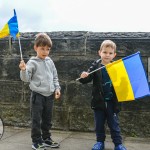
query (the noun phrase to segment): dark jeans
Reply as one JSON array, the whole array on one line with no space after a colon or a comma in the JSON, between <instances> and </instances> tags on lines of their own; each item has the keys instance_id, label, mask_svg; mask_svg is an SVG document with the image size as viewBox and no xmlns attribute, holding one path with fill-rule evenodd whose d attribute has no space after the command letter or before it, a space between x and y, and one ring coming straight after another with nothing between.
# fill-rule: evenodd
<instances>
[{"instance_id":1,"label":"dark jeans","mask_svg":"<svg viewBox=\"0 0 150 150\"><path fill-rule=\"evenodd\" d=\"M43 137L43 139L45 139L51 136L50 130L52 125L51 123L52 117L52 113L53 103L54 95L49 96L47 97L42 95L35 92L31 92L30 104L31 108L31 119L32 123L31 130L31 134L32 142L34 142L41 141Z\"/></svg>"},{"instance_id":2,"label":"dark jeans","mask_svg":"<svg viewBox=\"0 0 150 150\"><path fill-rule=\"evenodd\" d=\"M112 101L108 101L106 104L106 109L105 111L99 110L94 110L95 124L95 128L97 140L99 142L104 142L106 137L105 132L105 126L106 120L108 125L108 126L110 130L111 137L114 144L117 145L122 143L122 138L120 134L120 130L118 116L117 114L113 112L113 103Z\"/></svg>"}]
</instances>

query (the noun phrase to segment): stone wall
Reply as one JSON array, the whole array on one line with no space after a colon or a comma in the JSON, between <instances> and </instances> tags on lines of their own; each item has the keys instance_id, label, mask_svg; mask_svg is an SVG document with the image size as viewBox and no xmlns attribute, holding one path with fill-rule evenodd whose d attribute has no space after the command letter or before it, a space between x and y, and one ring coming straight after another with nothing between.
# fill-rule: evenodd
<instances>
[{"instance_id":1,"label":"stone wall","mask_svg":"<svg viewBox=\"0 0 150 150\"><path fill-rule=\"evenodd\" d=\"M146 72L148 73L148 62L150 54L150 33L116 33L114 32L110 33L90 32L83 31L79 32L48 32L53 42L51 57L54 61L57 69L62 90L62 95L61 100L55 102L53 114L53 129L67 130L90 131L94 131L94 124L93 113L90 108L91 92L91 84L83 85L76 81L75 79L79 77L80 72L87 69L93 61L98 58L97 52L102 41L106 39L112 39L117 45L117 59L121 58L134 53L140 51ZM21 82L19 75L19 70L18 66L20 61L20 54L18 40L13 41L11 46L9 37L4 39L0 39L0 89L0 114L4 121L5 125L20 126L30 126L30 112L29 103L30 91L27 83ZM122 110L120 114L120 123L123 135L133 136L148 137L150 136L150 98L146 97L137 101L129 102L124 102ZM26 63L31 56L35 55L33 48L33 42L36 33L21 33L21 43L23 56Z\"/></svg>"}]
</instances>

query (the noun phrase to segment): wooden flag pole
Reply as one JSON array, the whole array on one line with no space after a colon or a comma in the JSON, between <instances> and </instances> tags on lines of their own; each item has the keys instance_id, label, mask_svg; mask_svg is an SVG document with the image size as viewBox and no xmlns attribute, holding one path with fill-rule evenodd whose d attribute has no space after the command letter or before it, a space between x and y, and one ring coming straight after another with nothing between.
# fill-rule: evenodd
<instances>
[{"instance_id":1,"label":"wooden flag pole","mask_svg":"<svg viewBox=\"0 0 150 150\"><path fill-rule=\"evenodd\" d=\"M20 50L21 60L23 60L22 51L21 46L20 37L18 37L19 42L19 46Z\"/></svg>"}]
</instances>

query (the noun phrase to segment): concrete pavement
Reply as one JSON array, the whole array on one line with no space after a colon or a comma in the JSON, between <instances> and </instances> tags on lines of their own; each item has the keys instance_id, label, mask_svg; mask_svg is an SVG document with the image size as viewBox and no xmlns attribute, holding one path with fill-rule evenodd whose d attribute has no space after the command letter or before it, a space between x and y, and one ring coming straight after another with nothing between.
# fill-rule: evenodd
<instances>
[{"instance_id":1,"label":"concrete pavement","mask_svg":"<svg viewBox=\"0 0 150 150\"><path fill-rule=\"evenodd\" d=\"M52 130L52 136L53 140L60 142L60 146L59 150L91 150L91 148L95 143L95 134L92 132L78 132L66 131ZM4 132L4 134L1 140L0 141L0 150L32 150L31 147L30 129L23 128L9 127L5 127ZM139 138L125 137L124 140L124 144L127 148L129 150L150 150L150 138ZM114 148L113 144L109 135L108 135L106 139L105 146L106 147L105 150L114 150ZM48 148L51 149L53 148Z\"/></svg>"}]
</instances>

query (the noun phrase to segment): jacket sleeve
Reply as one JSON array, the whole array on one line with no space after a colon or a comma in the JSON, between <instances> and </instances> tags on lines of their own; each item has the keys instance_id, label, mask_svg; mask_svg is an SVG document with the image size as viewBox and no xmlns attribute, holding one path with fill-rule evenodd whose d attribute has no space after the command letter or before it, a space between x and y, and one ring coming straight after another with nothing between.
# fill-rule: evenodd
<instances>
[{"instance_id":1,"label":"jacket sleeve","mask_svg":"<svg viewBox=\"0 0 150 150\"><path fill-rule=\"evenodd\" d=\"M34 68L34 66L29 60L26 65L26 70L22 71L21 69L20 73L20 77L22 81L26 82L30 82L32 77L32 75Z\"/></svg>"},{"instance_id":2,"label":"jacket sleeve","mask_svg":"<svg viewBox=\"0 0 150 150\"><path fill-rule=\"evenodd\" d=\"M93 79L93 73L91 74L89 74L89 76L85 78L82 78L78 81L81 82L83 84L85 84L91 82ZM87 71L89 73L94 70L96 69L96 64L97 64L95 60Z\"/></svg>"},{"instance_id":3,"label":"jacket sleeve","mask_svg":"<svg viewBox=\"0 0 150 150\"><path fill-rule=\"evenodd\" d=\"M52 62L54 70L53 71L53 81L55 88L55 90L58 89L60 90L61 88L59 84L57 71L55 66L54 62Z\"/></svg>"}]
</instances>

